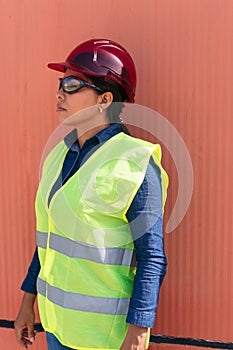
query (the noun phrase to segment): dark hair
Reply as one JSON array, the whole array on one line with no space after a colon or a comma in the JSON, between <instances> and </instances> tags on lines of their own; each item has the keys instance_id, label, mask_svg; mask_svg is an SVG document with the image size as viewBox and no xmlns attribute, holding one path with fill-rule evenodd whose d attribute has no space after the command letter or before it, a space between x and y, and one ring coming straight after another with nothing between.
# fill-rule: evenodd
<instances>
[{"instance_id":1,"label":"dark hair","mask_svg":"<svg viewBox=\"0 0 233 350\"><path fill-rule=\"evenodd\" d=\"M125 92L124 89L112 80L109 80L105 81L105 79L101 77L96 77L87 75L87 76L93 83L95 85L100 88L103 92L97 91L96 92L100 95L105 92L110 91L113 95L113 102L118 102L116 103L112 103L107 110L107 117L110 124L113 123L119 123L121 122L120 113L121 113L124 106L124 101L127 101L127 97Z\"/></svg>"}]
</instances>

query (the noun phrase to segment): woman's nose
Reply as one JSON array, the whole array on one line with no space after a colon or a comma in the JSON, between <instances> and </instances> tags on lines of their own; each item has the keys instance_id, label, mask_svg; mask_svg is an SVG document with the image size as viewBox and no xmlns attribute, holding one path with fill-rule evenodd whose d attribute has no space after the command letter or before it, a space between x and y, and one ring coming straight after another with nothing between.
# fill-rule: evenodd
<instances>
[{"instance_id":1,"label":"woman's nose","mask_svg":"<svg viewBox=\"0 0 233 350\"><path fill-rule=\"evenodd\" d=\"M65 97L65 96L62 90L63 89L58 89L57 94L56 92L56 97L58 100L66 98Z\"/></svg>"}]
</instances>

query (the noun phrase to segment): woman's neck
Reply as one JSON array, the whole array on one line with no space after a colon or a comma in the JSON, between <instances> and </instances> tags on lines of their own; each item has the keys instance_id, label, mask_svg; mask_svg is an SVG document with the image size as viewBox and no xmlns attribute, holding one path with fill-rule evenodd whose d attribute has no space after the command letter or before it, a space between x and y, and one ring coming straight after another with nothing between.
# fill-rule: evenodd
<instances>
[{"instance_id":1,"label":"woman's neck","mask_svg":"<svg viewBox=\"0 0 233 350\"><path fill-rule=\"evenodd\" d=\"M78 138L79 144L81 149L86 140L92 137L102 130L109 126L111 124L106 123L106 124L99 125L91 129L85 130L83 130L77 129L79 137ZM81 134L80 132L81 130Z\"/></svg>"}]
</instances>

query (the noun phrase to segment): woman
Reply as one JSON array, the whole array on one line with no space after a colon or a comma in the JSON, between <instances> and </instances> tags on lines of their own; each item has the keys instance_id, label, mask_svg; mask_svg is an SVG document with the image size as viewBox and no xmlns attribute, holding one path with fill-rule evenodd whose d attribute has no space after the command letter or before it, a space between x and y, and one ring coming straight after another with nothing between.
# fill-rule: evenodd
<instances>
[{"instance_id":1,"label":"woman","mask_svg":"<svg viewBox=\"0 0 233 350\"><path fill-rule=\"evenodd\" d=\"M16 339L25 349L35 341L33 305L37 294L41 321L46 333L48 350L63 349L145 349L148 343L149 328L153 327L158 300L159 290L166 271L166 259L163 245L162 222L168 181L167 176L160 163L160 147L130 136L119 116L123 107L123 102L134 102L136 83L136 74L133 60L124 48L113 41L102 39L93 39L79 45L70 53L65 62L48 64L49 68L63 72L57 95L57 110L59 118L64 124L73 125L74 129L49 154L44 163L42 176L36 198L37 238L37 248L22 287L24 294L22 305L15 323Z\"/></svg>"}]
</instances>

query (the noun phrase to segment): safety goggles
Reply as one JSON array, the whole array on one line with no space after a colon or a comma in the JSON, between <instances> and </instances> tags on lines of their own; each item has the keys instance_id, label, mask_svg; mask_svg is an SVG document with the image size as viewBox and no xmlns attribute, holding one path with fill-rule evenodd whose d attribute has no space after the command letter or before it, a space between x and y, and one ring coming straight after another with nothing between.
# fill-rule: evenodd
<instances>
[{"instance_id":1,"label":"safety goggles","mask_svg":"<svg viewBox=\"0 0 233 350\"><path fill-rule=\"evenodd\" d=\"M64 78L59 78L59 90L61 89L65 92L69 94L72 94L78 92L81 88L86 87L92 88L96 90L97 91L103 92L100 88L94 85L82 80L79 78L75 76L68 76Z\"/></svg>"}]
</instances>

